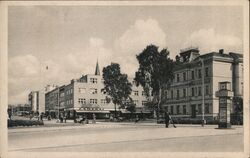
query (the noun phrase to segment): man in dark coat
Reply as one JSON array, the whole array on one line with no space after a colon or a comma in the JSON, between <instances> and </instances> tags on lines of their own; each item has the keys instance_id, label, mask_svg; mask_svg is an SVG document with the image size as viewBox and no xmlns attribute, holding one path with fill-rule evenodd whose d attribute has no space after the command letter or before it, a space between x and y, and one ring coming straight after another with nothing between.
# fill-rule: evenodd
<instances>
[{"instance_id":1,"label":"man in dark coat","mask_svg":"<svg viewBox=\"0 0 250 158\"><path fill-rule=\"evenodd\" d=\"M165 112L165 127L168 128L170 119L169 113L167 112Z\"/></svg>"}]
</instances>

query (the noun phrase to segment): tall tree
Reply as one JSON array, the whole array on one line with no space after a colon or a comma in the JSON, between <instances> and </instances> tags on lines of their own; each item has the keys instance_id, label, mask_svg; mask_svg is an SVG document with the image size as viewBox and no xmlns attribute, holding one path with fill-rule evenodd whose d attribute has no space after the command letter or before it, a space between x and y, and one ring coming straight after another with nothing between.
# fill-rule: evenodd
<instances>
[{"instance_id":1,"label":"tall tree","mask_svg":"<svg viewBox=\"0 0 250 158\"><path fill-rule=\"evenodd\" d=\"M111 65L109 65L103 68L103 72L104 86L103 90L107 92L108 97L106 97L107 100L111 100L113 103L115 107L115 118L117 118L116 106L118 105L121 106L123 105L125 100L128 100L131 93L132 89L131 90L132 85L128 80L128 78L126 74L122 74L120 71L120 65L116 63L111 63Z\"/></svg>"},{"instance_id":2,"label":"tall tree","mask_svg":"<svg viewBox=\"0 0 250 158\"><path fill-rule=\"evenodd\" d=\"M169 51L165 48L160 51L158 51L158 47L154 45L148 45L141 53L136 56L137 59L139 63L139 67L137 72L136 73L135 80L138 86L140 84L144 89L148 97L152 96L153 98L149 99L154 103L154 109L157 109L157 121L159 118L159 111L162 99L162 91L169 86L174 77L173 70L174 63L172 59L169 58Z\"/></svg>"}]
</instances>

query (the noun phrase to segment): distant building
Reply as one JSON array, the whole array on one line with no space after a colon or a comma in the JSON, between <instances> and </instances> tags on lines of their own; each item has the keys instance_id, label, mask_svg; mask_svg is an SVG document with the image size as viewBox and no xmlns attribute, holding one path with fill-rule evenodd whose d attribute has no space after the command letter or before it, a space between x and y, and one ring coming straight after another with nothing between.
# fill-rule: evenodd
<instances>
[{"instance_id":1,"label":"distant building","mask_svg":"<svg viewBox=\"0 0 250 158\"><path fill-rule=\"evenodd\" d=\"M34 112L38 112L39 110L39 102L40 104L39 97L39 91L33 91L29 93L28 97L29 103L31 106L31 110Z\"/></svg>"},{"instance_id":2,"label":"distant building","mask_svg":"<svg viewBox=\"0 0 250 158\"><path fill-rule=\"evenodd\" d=\"M99 66L97 61L95 72L95 74L90 74L81 76L80 78L71 80L71 82L67 85L60 86L53 90L46 93L45 96L45 107L46 111L53 111L57 113L60 111L73 109L77 111L78 113L83 112L94 113L97 115L105 115L111 112L115 111L113 102L107 103L106 98L106 92L102 91L104 87L102 76L100 74ZM147 101L141 86L137 87L135 85L132 81L132 79L128 79L133 83L131 97L136 105L137 109L141 111L145 111L144 106ZM118 109L117 107L117 111L121 111Z\"/></svg>"},{"instance_id":3,"label":"distant building","mask_svg":"<svg viewBox=\"0 0 250 158\"><path fill-rule=\"evenodd\" d=\"M184 50L181 50L180 54L177 58L180 64L174 68L174 79L169 89L165 90L165 102L164 106L165 110L171 113L175 117L200 118L202 117L202 100L203 88L204 88L204 111L206 119L217 119L218 114L219 106L218 98L215 96L215 92L218 91L219 86L219 82L227 81L231 83L234 96L242 97L243 93L243 55L241 54L233 53L225 54L222 49L218 52L212 52L204 55L200 55L198 48L192 47ZM204 78L204 85L203 87L202 81L203 76ZM232 107L232 112L234 112L234 107ZM201 65L203 60L204 66Z\"/></svg>"},{"instance_id":4,"label":"distant building","mask_svg":"<svg viewBox=\"0 0 250 158\"><path fill-rule=\"evenodd\" d=\"M31 106L28 104L17 104L15 105L8 105L8 113L11 113L13 115L21 115L25 113L29 113L31 110Z\"/></svg>"},{"instance_id":5,"label":"distant building","mask_svg":"<svg viewBox=\"0 0 250 158\"><path fill-rule=\"evenodd\" d=\"M28 96L28 100L29 104L31 107L31 111L36 112L42 113L43 112L44 114L45 110L45 93L48 91L50 91L56 88L56 86L54 85L47 85L45 88L45 90L33 91L30 92Z\"/></svg>"}]
</instances>

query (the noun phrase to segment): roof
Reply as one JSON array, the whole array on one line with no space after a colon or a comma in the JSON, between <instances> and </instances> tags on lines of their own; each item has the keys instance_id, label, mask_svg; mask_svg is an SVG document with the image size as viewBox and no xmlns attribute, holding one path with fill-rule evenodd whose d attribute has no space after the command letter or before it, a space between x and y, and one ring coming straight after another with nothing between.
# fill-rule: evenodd
<instances>
[{"instance_id":1,"label":"roof","mask_svg":"<svg viewBox=\"0 0 250 158\"><path fill-rule=\"evenodd\" d=\"M197 62L200 62L200 58L206 60L213 59L215 57L221 57L222 60L223 58L228 60L229 58L229 61L232 60L232 62L236 60L238 60L240 62L241 62L240 60L242 60L243 56L242 54L230 52L229 54L215 52L211 52L211 53L204 54L199 56L192 61L188 63L181 63L175 66L174 70L179 70L185 68L189 68L189 67L197 65ZM217 59L220 60L220 58Z\"/></svg>"}]
</instances>

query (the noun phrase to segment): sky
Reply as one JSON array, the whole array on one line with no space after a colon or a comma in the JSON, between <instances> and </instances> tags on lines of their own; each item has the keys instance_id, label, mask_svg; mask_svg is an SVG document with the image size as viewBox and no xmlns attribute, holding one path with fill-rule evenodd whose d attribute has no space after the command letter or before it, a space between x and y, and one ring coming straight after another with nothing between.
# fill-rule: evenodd
<instances>
[{"instance_id":1,"label":"sky","mask_svg":"<svg viewBox=\"0 0 250 158\"><path fill-rule=\"evenodd\" d=\"M147 45L152 44L159 46L159 50L166 47L170 52L170 58L174 59L181 49L192 46L199 46L200 54L204 54L213 51L217 51L223 48L227 54L228 51L242 53L243 47L243 12L241 6L10 6L8 12L8 94L9 104L28 103L28 95L30 91L38 90L48 84L62 85L69 83L71 79L79 77L86 74L94 74L97 59L101 70L112 62L116 62L120 64L122 72L127 74L131 79L138 68L136 57Z\"/></svg>"}]
</instances>

